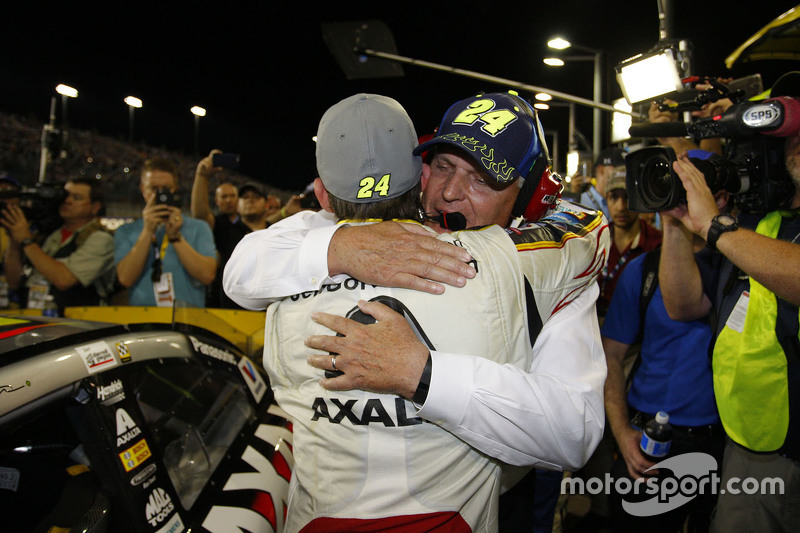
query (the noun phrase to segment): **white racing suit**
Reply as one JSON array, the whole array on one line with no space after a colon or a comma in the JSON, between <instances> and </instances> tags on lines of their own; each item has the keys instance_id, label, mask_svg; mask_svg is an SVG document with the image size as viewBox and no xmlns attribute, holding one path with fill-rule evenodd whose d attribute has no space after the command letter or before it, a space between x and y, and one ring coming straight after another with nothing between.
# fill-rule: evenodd
<instances>
[{"instance_id":1,"label":"white racing suit","mask_svg":"<svg viewBox=\"0 0 800 533\"><path fill-rule=\"evenodd\" d=\"M589 287L591 292L604 263L608 240L604 219L593 213L559 213L546 225L535 225L522 230L504 230L496 226L447 234L439 237L466 248L474 258L478 276L461 289L448 288L443 295L432 295L411 290L376 287L349 278L340 283L289 297L268 308L265 332L264 361L277 402L293 418L295 465L291 483L286 531L353 531L355 521L374 530L410 527L416 530L497 531L497 504L500 492L500 462L482 453L457 436L464 428L448 428L447 420L422 421L414 404L396 396L357 391L334 392L323 389L318 383L325 373L308 365L304 339L310 335L331 333L309 319L310 313L320 311L359 318L356 301L378 299L400 311L432 351L487 359L525 373L534 366L535 351L531 347L543 324ZM432 376L447 379L442 372L433 358ZM595 233L597 241L582 236ZM459 413L450 414L453 420L459 420Z\"/></svg>"}]
</instances>

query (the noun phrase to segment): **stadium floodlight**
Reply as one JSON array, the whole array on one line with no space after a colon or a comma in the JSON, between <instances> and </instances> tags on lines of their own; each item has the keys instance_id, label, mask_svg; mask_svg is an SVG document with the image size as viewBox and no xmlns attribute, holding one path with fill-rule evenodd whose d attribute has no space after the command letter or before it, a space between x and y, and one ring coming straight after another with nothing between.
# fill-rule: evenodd
<instances>
[{"instance_id":1,"label":"stadium floodlight","mask_svg":"<svg viewBox=\"0 0 800 533\"><path fill-rule=\"evenodd\" d=\"M571 55L556 57L549 57L542 59L545 64L552 67L563 67L566 62L579 61L592 61L594 69L593 82L593 100L595 104L599 104L602 99L602 94L603 80L602 76L603 70L603 51L581 45L575 44L561 37L556 37L547 41L547 47L558 50L572 49L587 53L590 55ZM599 108L595 107L593 110L593 151L596 155L600 151L602 135L602 116Z\"/></svg>"},{"instance_id":2,"label":"stadium floodlight","mask_svg":"<svg viewBox=\"0 0 800 533\"><path fill-rule=\"evenodd\" d=\"M128 96L123 100L129 107L129 142L133 144L134 136L134 109L142 107L142 100L133 96Z\"/></svg>"},{"instance_id":3,"label":"stadium floodlight","mask_svg":"<svg viewBox=\"0 0 800 533\"><path fill-rule=\"evenodd\" d=\"M553 57L547 57L543 59L543 63L549 66L556 67L561 67L565 65L565 64L564 60L559 58Z\"/></svg>"},{"instance_id":4,"label":"stadium floodlight","mask_svg":"<svg viewBox=\"0 0 800 533\"><path fill-rule=\"evenodd\" d=\"M55 89L57 93L63 96L73 98L77 98L78 94L77 89L63 84L58 84Z\"/></svg>"},{"instance_id":5,"label":"stadium floodlight","mask_svg":"<svg viewBox=\"0 0 800 533\"><path fill-rule=\"evenodd\" d=\"M193 106L190 110L194 117L194 151L195 157L199 157L199 127L200 117L206 116L206 109L202 107L198 106Z\"/></svg>"},{"instance_id":6,"label":"stadium floodlight","mask_svg":"<svg viewBox=\"0 0 800 533\"><path fill-rule=\"evenodd\" d=\"M572 46L571 42L561 37L556 37L551 39L547 42L547 46L554 49L561 50L568 48Z\"/></svg>"},{"instance_id":7,"label":"stadium floodlight","mask_svg":"<svg viewBox=\"0 0 800 533\"><path fill-rule=\"evenodd\" d=\"M129 96L124 99L124 103L133 108L141 108L142 106L142 100L138 98L131 96Z\"/></svg>"}]
</instances>

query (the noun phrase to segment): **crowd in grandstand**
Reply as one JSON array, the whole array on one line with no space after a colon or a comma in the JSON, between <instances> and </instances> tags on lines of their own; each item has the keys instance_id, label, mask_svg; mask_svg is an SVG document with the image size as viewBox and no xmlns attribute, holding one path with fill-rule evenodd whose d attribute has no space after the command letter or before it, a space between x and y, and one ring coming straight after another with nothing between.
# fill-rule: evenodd
<instances>
[{"instance_id":1,"label":"crowd in grandstand","mask_svg":"<svg viewBox=\"0 0 800 533\"><path fill-rule=\"evenodd\" d=\"M147 158L162 157L172 160L177 165L181 180L181 188L187 198L184 208L188 209L188 196L198 159L184 153L142 144L136 144L90 131L69 129L64 137L54 138L51 146L54 155L47 163L46 180L63 184L68 178L83 177L100 179L108 207L108 216L125 218L139 216L141 209L138 203L140 166ZM0 112L0 174L12 177L23 186L34 187L39 180L43 131L45 124L36 119ZM227 179L237 185L242 185L254 179L236 171L227 169L215 176L210 184L214 189L221 180ZM291 193L264 185L265 189L285 201Z\"/></svg>"}]
</instances>

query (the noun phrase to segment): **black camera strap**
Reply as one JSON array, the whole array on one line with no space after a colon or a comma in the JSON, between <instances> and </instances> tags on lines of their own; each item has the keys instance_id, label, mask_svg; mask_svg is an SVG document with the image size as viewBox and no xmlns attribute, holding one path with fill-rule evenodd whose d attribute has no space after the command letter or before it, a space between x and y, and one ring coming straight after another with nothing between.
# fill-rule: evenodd
<instances>
[{"instance_id":1,"label":"black camera strap","mask_svg":"<svg viewBox=\"0 0 800 533\"><path fill-rule=\"evenodd\" d=\"M647 309L658 286L658 274L661 248L659 247L644 253L643 264L643 268L639 298L639 330L634 344L640 344L639 349L636 354L636 357L626 379L626 391L630 386L634 375L641 363L641 343L643 339L645 328L645 317Z\"/></svg>"}]
</instances>

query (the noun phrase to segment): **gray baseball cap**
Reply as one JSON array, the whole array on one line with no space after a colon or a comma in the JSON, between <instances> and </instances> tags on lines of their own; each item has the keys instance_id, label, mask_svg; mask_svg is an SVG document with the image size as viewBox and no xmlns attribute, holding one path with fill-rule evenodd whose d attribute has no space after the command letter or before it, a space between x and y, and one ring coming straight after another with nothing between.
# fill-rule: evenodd
<instances>
[{"instance_id":1,"label":"gray baseball cap","mask_svg":"<svg viewBox=\"0 0 800 533\"><path fill-rule=\"evenodd\" d=\"M401 105L392 98L379 95L362 93L351 96L330 107L321 118L317 134L316 157L318 173L327 191L343 200L356 203L374 202L397 197L411 189L419 182L422 169L422 158L412 154L418 140L412 121Z\"/></svg>"}]
</instances>

